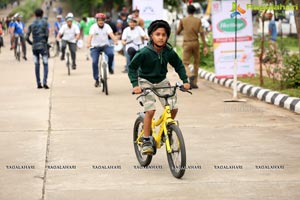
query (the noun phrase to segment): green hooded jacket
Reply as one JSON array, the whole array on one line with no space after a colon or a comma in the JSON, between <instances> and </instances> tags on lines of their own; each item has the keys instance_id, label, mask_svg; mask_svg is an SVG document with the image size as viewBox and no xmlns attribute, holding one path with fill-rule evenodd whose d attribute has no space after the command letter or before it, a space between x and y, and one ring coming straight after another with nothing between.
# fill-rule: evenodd
<instances>
[{"instance_id":1,"label":"green hooded jacket","mask_svg":"<svg viewBox=\"0 0 300 200\"><path fill-rule=\"evenodd\" d=\"M150 42L146 47L142 48L134 57L128 67L128 75L132 85L134 87L138 86L138 76L145 79L152 83L158 83L164 80L168 71L167 67L168 63L173 67L179 76L183 83L188 83L188 79L185 68L181 60L177 54L172 48L172 46L168 44L164 47L162 51L158 53L153 47L153 46Z\"/></svg>"}]
</instances>

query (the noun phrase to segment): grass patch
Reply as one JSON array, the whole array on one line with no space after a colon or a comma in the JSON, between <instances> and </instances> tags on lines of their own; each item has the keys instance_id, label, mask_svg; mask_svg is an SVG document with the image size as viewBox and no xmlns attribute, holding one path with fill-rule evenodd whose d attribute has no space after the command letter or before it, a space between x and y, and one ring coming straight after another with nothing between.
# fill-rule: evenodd
<instances>
[{"instance_id":1,"label":"grass patch","mask_svg":"<svg viewBox=\"0 0 300 200\"><path fill-rule=\"evenodd\" d=\"M279 49L287 48L288 46L288 50L293 51L299 51L298 42L297 38L292 36L284 37L278 36L277 39L277 45ZM262 38L258 37L254 39L254 48L256 49L260 49L261 43L261 39ZM265 37L264 47L265 47L267 51L268 48L268 41L267 37Z\"/></svg>"}]
</instances>

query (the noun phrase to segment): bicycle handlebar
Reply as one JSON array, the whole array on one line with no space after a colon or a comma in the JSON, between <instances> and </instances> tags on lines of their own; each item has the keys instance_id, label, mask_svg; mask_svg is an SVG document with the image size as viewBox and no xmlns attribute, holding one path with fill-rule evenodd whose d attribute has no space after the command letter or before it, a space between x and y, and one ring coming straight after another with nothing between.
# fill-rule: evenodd
<instances>
[{"instance_id":1,"label":"bicycle handlebar","mask_svg":"<svg viewBox=\"0 0 300 200\"><path fill-rule=\"evenodd\" d=\"M185 92L189 92L187 93L191 94L193 93L186 89L185 89L182 83L178 82L177 82L175 86L159 87L154 87L156 88L152 87L142 88L142 90L143 94L140 95L135 99L139 99L140 97L148 95L151 91L157 96L160 98L169 98L175 95L176 94L176 90L178 87L180 91ZM162 95L157 92L156 89L173 89L173 92L170 94L168 94ZM132 92L133 95L136 93Z\"/></svg>"}]
</instances>

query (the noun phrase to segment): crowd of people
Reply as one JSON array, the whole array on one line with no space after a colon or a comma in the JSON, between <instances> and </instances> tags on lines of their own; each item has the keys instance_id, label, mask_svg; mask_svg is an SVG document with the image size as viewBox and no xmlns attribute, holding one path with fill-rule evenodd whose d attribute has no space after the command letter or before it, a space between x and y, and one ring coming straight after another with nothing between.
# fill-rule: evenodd
<instances>
[{"instance_id":1,"label":"crowd of people","mask_svg":"<svg viewBox=\"0 0 300 200\"><path fill-rule=\"evenodd\" d=\"M168 64L172 65L183 83L184 89L197 88L197 71L199 60L199 32L204 46L204 56L207 52L207 50L202 27L201 20L193 16L195 9L191 4L188 8L189 16L181 20L177 34L184 30L183 55L183 62L168 42L171 32L171 28L167 21L161 20L154 20L145 32L144 21L139 15L139 10L135 9L130 13L124 10L120 11L117 22L112 21L110 13L98 13L93 17L83 17L80 21L76 19L72 13L68 13L65 17L60 13L58 13L52 29L50 24L47 20L42 9L36 9L35 12L36 19L29 25L27 30L25 30L25 25L22 21L22 17L19 13L15 14L8 26L8 32L11 36L11 45L10 49L15 49L15 38L19 38L22 45L23 59L27 61L26 52L26 40L32 47L32 51L34 59L37 89L43 88L49 89L47 81L48 76L49 40L50 32L53 30L56 42L56 51L55 55L60 56L60 60L65 60L66 48L71 52L72 69L75 70L77 66L76 59L76 51L81 40L85 53L86 60L92 59L92 77L95 82L94 86L98 88L100 84L98 66L100 52L104 52L107 57L109 73L114 75L114 45L119 45L120 41L123 46L123 53L126 57L127 61L123 72L127 73L133 88L133 92L137 94L141 93L143 87L154 86L168 87L170 83L166 76L168 71ZM150 128L151 121L155 111L154 100L154 96L148 95L144 100L145 116L144 127L145 131L143 139L143 154L149 154L153 153L153 140L151 139ZM171 110L172 118L175 118L177 112L176 99L176 95L171 105ZM194 56L195 66L193 73L189 71L188 66L191 56ZM40 78L40 57L44 68L43 80Z\"/></svg>"}]
</instances>

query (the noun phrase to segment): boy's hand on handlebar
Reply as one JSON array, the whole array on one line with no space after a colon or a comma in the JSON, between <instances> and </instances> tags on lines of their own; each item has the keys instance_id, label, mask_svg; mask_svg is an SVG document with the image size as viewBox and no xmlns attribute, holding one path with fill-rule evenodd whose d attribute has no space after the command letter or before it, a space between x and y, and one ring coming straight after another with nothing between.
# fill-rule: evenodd
<instances>
[{"instance_id":1,"label":"boy's hand on handlebar","mask_svg":"<svg viewBox=\"0 0 300 200\"><path fill-rule=\"evenodd\" d=\"M133 88L133 92L134 94L138 94L142 93L142 90L140 86L137 86Z\"/></svg>"},{"instance_id":2,"label":"boy's hand on handlebar","mask_svg":"<svg viewBox=\"0 0 300 200\"><path fill-rule=\"evenodd\" d=\"M191 89L190 84L188 83L184 83L183 85L184 89L189 90Z\"/></svg>"}]
</instances>

